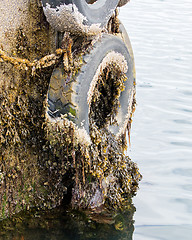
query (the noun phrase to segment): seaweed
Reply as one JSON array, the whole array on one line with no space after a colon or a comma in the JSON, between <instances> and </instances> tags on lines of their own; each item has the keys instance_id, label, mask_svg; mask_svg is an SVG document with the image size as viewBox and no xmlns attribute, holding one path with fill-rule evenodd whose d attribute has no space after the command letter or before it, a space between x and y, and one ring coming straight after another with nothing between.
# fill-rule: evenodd
<instances>
[{"instance_id":1,"label":"seaweed","mask_svg":"<svg viewBox=\"0 0 192 240\"><path fill-rule=\"evenodd\" d=\"M127 207L127 200L136 193L141 176L136 165L124 153L126 142L124 137L116 139L105 127L105 123L98 122L99 116L91 116L92 122L89 136L79 130L75 124L64 116L51 121L47 114L47 97L52 71L59 63L63 62L66 76L71 73L75 78L82 64L82 57L88 49L92 47L92 41L96 40L89 37L80 37L64 34L68 44L56 50L52 44L54 36L42 13L42 7L38 5L38 1L30 1L28 8L29 14L29 29L21 24L12 35L12 41L9 41L5 35L2 41L6 40L9 49L3 44L0 51L0 72L1 76L0 85L0 211L0 220L11 217L23 210L29 210L34 207L41 209L48 209L58 207L65 201L75 209L90 209L98 211L101 206L111 210ZM100 101L103 107L102 117L108 121L107 104L113 107L112 115L116 113L118 102L118 91L115 98L104 104ZM116 69L120 77L113 82L122 90L124 75ZM111 78L112 71L105 68L101 78L107 77ZM102 80L98 84L98 91L102 93L106 88L102 90ZM130 134L131 115L127 123ZM92 115L98 106L92 109ZM96 91L94 97L98 101ZM133 104L131 110L135 109Z\"/></svg>"}]
</instances>

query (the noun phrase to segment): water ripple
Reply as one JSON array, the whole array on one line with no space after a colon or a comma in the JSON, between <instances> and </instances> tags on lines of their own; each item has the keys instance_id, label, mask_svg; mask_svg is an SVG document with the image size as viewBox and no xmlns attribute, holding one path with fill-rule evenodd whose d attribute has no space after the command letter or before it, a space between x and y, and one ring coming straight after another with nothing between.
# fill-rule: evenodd
<instances>
[{"instance_id":1,"label":"water ripple","mask_svg":"<svg viewBox=\"0 0 192 240\"><path fill-rule=\"evenodd\" d=\"M138 163L145 182L149 182L149 185L141 184L141 188L135 200L135 205L137 209L135 219L136 223L136 233L135 235L137 240L152 239L159 239L172 240L179 239L191 240L192 232L192 226L187 226L191 219L191 213L187 212L192 208L191 193L192 185L190 184L192 176L192 76L192 46L191 42L192 34L191 28L192 18L192 0L182 0L178 1L172 0L133 0L120 10L120 17L126 28L131 40L135 57L137 78L137 108L133 119L131 145L131 149L130 154L133 160ZM175 226L163 226L154 227L146 226L154 224L164 225L165 224ZM141 229L137 227L138 225L142 225Z\"/></svg>"}]
</instances>

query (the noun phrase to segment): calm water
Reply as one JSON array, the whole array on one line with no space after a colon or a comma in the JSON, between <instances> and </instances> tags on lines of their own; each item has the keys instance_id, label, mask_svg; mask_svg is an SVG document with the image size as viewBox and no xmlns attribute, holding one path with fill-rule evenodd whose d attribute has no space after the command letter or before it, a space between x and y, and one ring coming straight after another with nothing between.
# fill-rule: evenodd
<instances>
[{"instance_id":1,"label":"calm water","mask_svg":"<svg viewBox=\"0 0 192 240\"><path fill-rule=\"evenodd\" d=\"M130 36L135 55L137 78L137 107L133 121L132 130L131 148L128 153L134 161L138 163L143 177L138 194L134 199L134 203L137 210L134 216L135 222L134 240L148 240L157 239L168 240L192 239L192 39L192 0L133 0L121 9L120 18L124 24Z\"/></svg>"},{"instance_id":2,"label":"calm water","mask_svg":"<svg viewBox=\"0 0 192 240\"><path fill-rule=\"evenodd\" d=\"M134 116L132 128L131 147L128 152L133 161L137 162L143 177L138 193L134 200L136 211L134 215L135 225L134 240L192 240L192 99L192 26L192 0L133 0L121 9L120 18L129 33L135 56L137 76L137 108ZM27 233L25 239L61 239L66 240L83 239L89 234L88 229L90 222L84 223L78 220L78 224L62 214L57 220L58 224L55 230L54 223L49 223L54 229L50 232L35 227ZM103 229L98 225L94 225L94 231L89 239L124 239L131 240L133 229L132 216L134 211L118 217L116 227L118 231L121 226L118 221L123 222L127 227L127 233L119 231L119 237L113 228L106 225ZM104 237L97 238L98 231ZM80 237L76 232L80 228ZM111 222L110 217L105 222ZM22 236L16 239L24 239Z\"/></svg>"}]
</instances>

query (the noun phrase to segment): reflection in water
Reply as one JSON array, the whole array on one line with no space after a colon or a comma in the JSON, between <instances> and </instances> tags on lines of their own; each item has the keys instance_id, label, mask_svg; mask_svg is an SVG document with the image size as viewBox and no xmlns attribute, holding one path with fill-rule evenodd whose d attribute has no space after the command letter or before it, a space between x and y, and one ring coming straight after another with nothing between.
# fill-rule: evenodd
<instances>
[{"instance_id":1,"label":"reflection in water","mask_svg":"<svg viewBox=\"0 0 192 240\"><path fill-rule=\"evenodd\" d=\"M77 240L82 240L86 239L90 240L94 239L111 240L132 240L133 230L134 232L133 220L133 216L135 209L130 199L130 203L128 203L127 208L124 212L119 212L112 215L106 212L98 213L84 212L74 211L59 208L53 211L47 212L38 213L33 212L33 218L27 213L24 218L19 215L12 220L4 221L4 229L0 229L0 239L21 240L46 240L48 239L53 240L58 239L66 240L70 239ZM6 231L6 235L2 234Z\"/></svg>"}]
</instances>

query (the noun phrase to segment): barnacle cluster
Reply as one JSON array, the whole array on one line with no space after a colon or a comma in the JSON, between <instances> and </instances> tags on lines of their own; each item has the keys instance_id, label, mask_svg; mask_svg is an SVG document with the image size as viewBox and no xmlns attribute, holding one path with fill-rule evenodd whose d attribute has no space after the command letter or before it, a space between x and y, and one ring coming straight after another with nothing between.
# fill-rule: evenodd
<instances>
[{"instance_id":1,"label":"barnacle cluster","mask_svg":"<svg viewBox=\"0 0 192 240\"><path fill-rule=\"evenodd\" d=\"M87 136L85 131L77 128L75 124L64 117L52 121L47 115L47 106L46 101L50 78L53 68L59 61L63 62L67 74L76 74L79 69L78 57L72 59L71 50L65 48L57 50L54 55L47 52L47 56L43 57L42 54L46 52L46 46L39 43L39 48L34 50L35 45L31 39L32 46L26 45L27 36L18 28L18 40L20 44L15 47L17 53L15 57L10 57L1 48L0 53L0 73L3 77L0 81L0 203L0 220L26 209L34 207L51 208L58 206L65 200L74 208L89 209L97 209L102 206L111 209L123 208L127 203L127 199L135 194L141 176L136 165L124 153L125 137L116 139L104 125L117 111L119 91L115 92L112 100L101 99L102 92L118 87L122 92L125 76L118 68L114 68L112 63L104 67L91 99L90 116L91 121L90 136ZM77 56L82 56L91 44L89 38L73 38L73 53ZM102 118L107 119L104 123L99 121L100 116L94 114L101 105L102 110L100 113ZM38 61L31 57L33 52L41 52L41 47L43 50ZM38 39L39 29L35 31L33 25L34 36ZM113 109L111 115L108 114L108 104ZM126 124L131 125L131 115ZM130 110L134 109L134 102ZM106 88L109 83L110 89ZM114 78L113 74L119 76ZM26 55L29 51L30 56ZM106 81L102 82L105 77ZM29 35L33 40L33 36Z\"/></svg>"},{"instance_id":2,"label":"barnacle cluster","mask_svg":"<svg viewBox=\"0 0 192 240\"><path fill-rule=\"evenodd\" d=\"M14 72L10 81L1 81L0 96L0 169L2 177L0 183L0 218L4 218L22 210L40 203L44 204L42 200L46 197L46 187L45 183L48 182L47 174L41 166L41 159L44 159L48 151L43 150L46 143L43 139L43 130L42 126L44 121L42 115L44 111L44 99L45 89L48 88L48 83L45 82L46 74L43 77L39 72L39 77L33 77L24 70L20 70L19 72ZM9 63L10 72L13 71L13 67ZM49 76L49 71L46 72Z\"/></svg>"},{"instance_id":3,"label":"barnacle cluster","mask_svg":"<svg viewBox=\"0 0 192 240\"><path fill-rule=\"evenodd\" d=\"M47 133L47 137L55 155L63 162L66 168L66 174L69 170L72 178L70 193L71 203L74 208L85 209L96 209L102 206L111 209L116 209L125 207L127 199L134 195L138 187L138 183L141 177L136 164L131 161L129 157L124 154L124 150L127 146L125 134L117 138L108 130L107 126L118 110L120 93L124 90L124 82L127 78L122 67L112 61L111 63L100 68L101 72L97 77L97 81L95 82L92 94L88 94L90 107L89 119L90 121L90 136L82 129L77 127L74 123L63 116L54 120L48 118L46 123ZM135 108L135 99L132 99L129 110L130 114L125 124L128 130L130 134L131 118ZM126 64L121 65L125 67Z\"/></svg>"},{"instance_id":4,"label":"barnacle cluster","mask_svg":"<svg viewBox=\"0 0 192 240\"><path fill-rule=\"evenodd\" d=\"M86 17L81 14L75 4L67 4L69 5L64 4L60 5L57 9L52 8L48 3L45 8L44 6L44 11L47 19L51 26L52 26L59 31L63 32L65 31L69 31L70 28L73 33L75 33L79 35L85 34L85 35L89 34L90 35L96 35L100 33L101 33L102 29L99 24L92 24L91 26L87 26L82 23L86 21Z\"/></svg>"},{"instance_id":5,"label":"barnacle cluster","mask_svg":"<svg viewBox=\"0 0 192 240\"><path fill-rule=\"evenodd\" d=\"M111 64L109 64L104 68L102 72L99 76L97 80L97 83L94 88L92 99L90 106L90 111L89 118L93 125L94 122L99 128L104 127L108 124L114 124L115 122L115 117L117 114L120 103L119 101L120 93L125 90L123 89L125 88L124 83L127 79L126 75L124 73L119 66L118 68L116 62L111 62Z\"/></svg>"},{"instance_id":6,"label":"barnacle cluster","mask_svg":"<svg viewBox=\"0 0 192 240\"><path fill-rule=\"evenodd\" d=\"M115 209L122 207L126 203L126 199L131 196L136 192L140 178L137 166L123 153L122 139L115 140L113 135L97 121L98 117L93 115L97 108L97 101L103 105L105 101L100 101L98 93L103 91L102 88L107 90L107 86L112 77L116 73L112 64L104 69L102 77L106 77L106 82L99 81L97 88L92 98L96 105L92 105L91 117L92 121L89 137L80 133L74 123L63 117L53 121L46 117L46 105L44 104L49 83L45 81L45 77L50 75L50 69L46 69L42 74L39 72L35 77L30 75L26 78L26 71L22 70L18 74L23 74L21 80L16 82L11 82L10 85L4 84L1 88L1 109L0 107L1 135L0 149L1 153L1 181L0 185L1 197L1 219L23 209L28 209L33 206L52 207L59 205L67 196L74 208L93 209L102 206ZM124 73L119 72L119 77L112 84L117 84L123 91L123 82L125 79ZM113 105L114 113L117 109L119 92L116 92L115 102L107 103ZM100 112L105 116L109 118L107 112L107 104ZM74 72L78 66L74 65ZM38 92L36 87L35 87L38 83Z\"/></svg>"}]
</instances>

